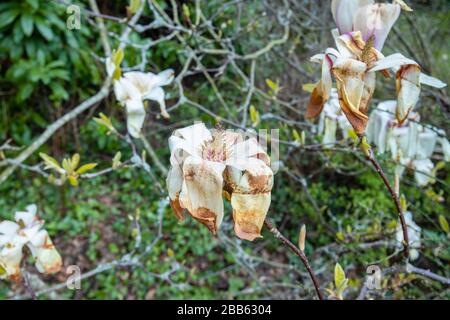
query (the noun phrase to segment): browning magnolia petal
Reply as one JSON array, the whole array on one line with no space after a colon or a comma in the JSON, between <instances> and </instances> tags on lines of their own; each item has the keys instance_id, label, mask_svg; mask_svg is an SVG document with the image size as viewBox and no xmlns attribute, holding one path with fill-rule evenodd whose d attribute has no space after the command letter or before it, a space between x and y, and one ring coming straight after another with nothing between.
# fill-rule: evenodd
<instances>
[{"instance_id":1,"label":"browning magnolia petal","mask_svg":"<svg viewBox=\"0 0 450 320\"><path fill-rule=\"evenodd\" d=\"M171 159L171 167L167 179L167 185L172 207L176 215L181 221L184 217L184 208L194 218L206 226L212 233L216 234L222 222L224 213L223 199L230 199L233 210L233 216L235 223L235 231L238 237L251 241L260 236L260 231L270 205L270 196L273 180L273 173L269 166L270 159L254 137L245 140L243 133L227 131L221 129L209 130L201 123L185 128L176 130L170 139Z\"/></svg>"}]
</instances>

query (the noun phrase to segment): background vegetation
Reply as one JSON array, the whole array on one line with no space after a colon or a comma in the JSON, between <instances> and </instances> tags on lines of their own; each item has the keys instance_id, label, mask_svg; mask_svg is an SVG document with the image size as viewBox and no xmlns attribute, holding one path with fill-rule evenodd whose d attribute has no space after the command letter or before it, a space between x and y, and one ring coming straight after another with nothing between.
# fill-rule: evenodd
<instances>
[{"instance_id":1,"label":"background vegetation","mask_svg":"<svg viewBox=\"0 0 450 320\"><path fill-rule=\"evenodd\" d=\"M157 106L150 104L144 132L159 157L167 166L169 155L167 140L173 130L200 119L213 127L219 119L222 124L240 123L249 128L280 128L280 140L292 142L281 146L282 170L276 175L269 215L284 233L296 242L301 224L307 225L307 253L324 289L332 288L334 264L340 262L350 282L344 298L355 298L360 294L368 265L375 264L388 271L402 258L395 250L394 235L397 221L394 207L382 182L350 141L343 141L335 151L309 148L298 143L298 133L304 132L306 146L321 142L312 123L303 119L309 95L301 86L319 80L319 68L309 62L309 57L332 45L330 29L334 28L328 1L238 1L200 1L204 18L210 22L210 30L202 22L194 34L181 33L182 41L175 36L145 51L145 70L154 72L173 67L178 75L189 60L188 46L200 60L192 62L181 83L186 97L201 106L180 102L177 86L173 85L167 91L170 120L160 119ZM157 187L166 179L148 159L159 183L140 168L124 169L81 182L78 187L52 185L44 176L20 168L0 186L0 219L11 219L14 212L31 203L37 204L66 266L76 264L85 272L120 259L134 250L144 253L146 247L154 244L149 253L142 256L139 265L111 267L84 280L80 291L60 290L39 298L128 299L267 298L294 299L314 297L314 290L301 263L265 230L263 239L253 243L237 240L232 230L230 207L218 238L211 236L207 230L191 219L180 225L165 201L166 194ZM68 30L66 7L62 2L37 0L7 1L0 3L0 144L10 139L13 146L29 146L49 125L99 90L105 77L102 46L95 19L82 11L81 30ZM448 1L408 1L415 11L401 16L386 45L385 54L401 51L421 64L425 72L448 83L450 70L449 55L450 6ZM92 118L102 112L110 117L118 131L126 132L124 111L111 94L56 132L39 150L59 159L79 153L83 162L97 162L99 170L110 167L112 159L119 150L124 160L133 156L129 145L97 124ZM402 191L418 225L422 227L422 246L417 266L450 277L449 235L441 227L438 218L441 214L449 220L449 200L450 168L448 163L438 169L436 182L424 188L418 188L411 174L402 179ZM368 297L394 299L449 299L449 286L400 270L383 275L383 289L368 293ZM424 88L419 109L423 122L448 130L450 110L449 91ZM196 17L195 1L157 0L158 5L172 18L175 3L181 26L194 29ZM287 38L254 60L234 59L205 50L226 48L242 56L265 47L271 40L283 38L288 25ZM171 29L160 27L130 34L129 40L138 45L170 35ZM43 278L30 264L28 272L37 291L65 281L65 273ZM128 1L98 1L100 13L126 19ZM250 75L253 67L255 92L250 101L259 117L250 116L245 100L249 89L237 70ZM117 37L126 27L126 23L105 18L112 49L119 45ZM21 284L0 282L0 299L27 293ZM395 97L395 82L380 83L373 103ZM134 66L142 61L141 49L127 45L124 66ZM147 7L138 23L148 26L155 18ZM386 155L381 163L391 178L394 166ZM36 153L25 162L31 166L41 161ZM18 151L4 151L0 157L13 157ZM78 5L90 10L88 1L74 1ZM158 229L159 218L162 222L161 234Z\"/></svg>"}]
</instances>

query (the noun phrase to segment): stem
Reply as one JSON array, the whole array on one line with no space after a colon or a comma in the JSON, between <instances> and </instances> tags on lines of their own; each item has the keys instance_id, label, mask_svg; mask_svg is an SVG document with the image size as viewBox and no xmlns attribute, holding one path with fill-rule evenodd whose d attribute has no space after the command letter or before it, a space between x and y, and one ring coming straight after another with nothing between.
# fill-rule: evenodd
<instances>
[{"instance_id":1,"label":"stem","mask_svg":"<svg viewBox=\"0 0 450 320\"><path fill-rule=\"evenodd\" d=\"M280 240L292 251L298 256L299 256L302 262L306 268L310 276L314 286L319 299L322 300L324 299L322 293L321 293L319 284L314 272L311 267L307 258L303 251L302 251L288 239L284 236L281 233L267 218L264 223L268 229L276 238Z\"/></svg>"},{"instance_id":2,"label":"stem","mask_svg":"<svg viewBox=\"0 0 450 320\"><path fill-rule=\"evenodd\" d=\"M160 160L157 155L155 151L149 142L143 134L142 133L140 137L145 149L152 159L154 163L158 168L163 175L166 176L167 176L168 172L168 170L165 166Z\"/></svg>"},{"instance_id":3,"label":"stem","mask_svg":"<svg viewBox=\"0 0 450 320\"><path fill-rule=\"evenodd\" d=\"M398 195L393 188L390 183L386 175L379 164L374 155L372 150L370 148L366 154L367 159L371 162L377 172L382 179L387 188L396 207L399 215L403 233L403 238L404 254L407 259L409 255L409 242L407 230L407 227Z\"/></svg>"}]
</instances>

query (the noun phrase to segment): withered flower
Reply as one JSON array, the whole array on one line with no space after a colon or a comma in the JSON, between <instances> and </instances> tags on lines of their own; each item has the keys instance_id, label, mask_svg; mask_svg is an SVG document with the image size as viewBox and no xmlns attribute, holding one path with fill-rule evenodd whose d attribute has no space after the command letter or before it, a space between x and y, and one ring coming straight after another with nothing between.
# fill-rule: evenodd
<instances>
[{"instance_id":1,"label":"withered flower","mask_svg":"<svg viewBox=\"0 0 450 320\"><path fill-rule=\"evenodd\" d=\"M194 218L206 226L212 233L216 234L223 220L224 210L223 196L230 200L233 211L234 229L236 234L239 238L251 241L259 237L271 200L271 191L273 184L273 173L270 167L270 159L254 137L245 140L243 134L219 129L208 130L202 122L188 127L176 130L170 138L169 142L171 153L171 168L167 178L167 184L173 210L180 221L184 220L184 208Z\"/></svg>"},{"instance_id":2,"label":"withered flower","mask_svg":"<svg viewBox=\"0 0 450 320\"><path fill-rule=\"evenodd\" d=\"M35 260L35 266L39 272L48 274L57 272L61 269L62 263L61 257L52 242L46 230L42 228L45 222L40 220L36 214L37 208L35 205L28 205L25 211L15 213L15 222L11 221L4 221L0 223L0 279L5 278L16 280L20 279L20 264L23 257L23 246L27 246Z\"/></svg>"},{"instance_id":3,"label":"withered flower","mask_svg":"<svg viewBox=\"0 0 450 320\"><path fill-rule=\"evenodd\" d=\"M311 60L322 64L322 78L313 91L306 114L306 118L313 118L320 114L325 103L329 99L332 86L332 75L335 79L341 108L358 135L364 135L368 120L368 107L375 89L376 79L376 71L381 71L385 77L389 77L391 68L396 73L398 101L396 113L397 119L400 124L406 120L410 111L414 108L419 98L421 83L440 88L447 85L436 79L422 74L420 66L414 61L405 57L399 53L384 57L381 51L388 34L400 14L401 9L411 10L404 2L398 0L391 4L377 4L369 0L332 0L332 10L338 29L333 31L335 38L337 50L332 48L327 49L325 54L315 55Z\"/></svg>"}]
</instances>

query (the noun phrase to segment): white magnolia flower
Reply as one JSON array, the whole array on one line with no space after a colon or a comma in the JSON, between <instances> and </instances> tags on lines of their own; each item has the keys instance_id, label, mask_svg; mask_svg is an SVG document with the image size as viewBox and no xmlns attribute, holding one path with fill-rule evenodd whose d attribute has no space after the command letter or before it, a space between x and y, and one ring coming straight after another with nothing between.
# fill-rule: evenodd
<instances>
[{"instance_id":1,"label":"white magnolia flower","mask_svg":"<svg viewBox=\"0 0 450 320\"><path fill-rule=\"evenodd\" d=\"M208 130L202 122L185 128L176 130L170 138L169 142L171 153L171 168L167 178L167 184L172 207L179 220L184 220L183 208L187 210L189 214L207 227L215 235L222 222L224 213L223 194L230 201L233 209L234 229L239 238L252 241L259 236L271 201L271 191L273 184L273 173L269 165L269 157L254 138L244 140L244 134L221 130Z\"/></svg>"},{"instance_id":2,"label":"white magnolia flower","mask_svg":"<svg viewBox=\"0 0 450 320\"><path fill-rule=\"evenodd\" d=\"M340 108L338 95L336 90L332 88L330 99L326 102L324 106L323 111L320 116L318 127L318 133L323 135L322 143L326 147L336 142L336 137L337 129L338 127L341 131L343 139L347 139L349 135L348 132L352 127Z\"/></svg>"},{"instance_id":3,"label":"white magnolia flower","mask_svg":"<svg viewBox=\"0 0 450 320\"><path fill-rule=\"evenodd\" d=\"M48 274L57 272L61 269L62 263L61 257L55 248L46 230L42 229L44 221L39 219L36 213L37 209L36 205L28 205L25 211L15 213L15 222L9 221L4 221L0 223L0 278L10 278L16 280L20 278L20 265L23 255L22 251L24 244L28 247L35 260L35 265L39 272Z\"/></svg>"},{"instance_id":4,"label":"white magnolia flower","mask_svg":"<svg viewBox=\"0 0 450 320\"><path fill-rule=\"evenodd\" d=\"M414 222L412 217L412 213L408 211L404 215L407 228L409 246L410 250L409 257L411 261L416 260L419 256L419 250L421 246L421 228ZM398 222L396 230L396 247L401 250L403 246L403 234L402 227L400 222Z\"/></svg>"},{"instance_id":5,"label":"white magnolia flower","mask_svg":"<svg viewBox=\"0 0 450 320\"><path fill-rule=\"evenodd\" d=\"M341 108L358 135L364 134L368 120L368 106L375 89L376 79L376 72L381 71L387 78L391 69L396 72L398 101L396 113L399 123L405 121L409 113L417 103L419 96L421 83L441 88L446 85L440 81L420 73L420 67L416 62L397 53L386 57L380 52L389 32L397 19L402 8L406 8L404 4L400 1L390 4L376 4L370 0L332 0L332 10L338 29L333 31L337 49L330 48L323 54L316 55L310 60L322 64L322 78L312 93L306 116L308 118L313 118L319 115L330 96L333 74L336 81L340 104Z\"/></svg>"},{"instance_id":6,"label":"white magnolia flower","mask_svg":"<svg viewBox=\"0 0 450 320\"><path fill-rule=\"evenodd\" d=\"M449 142L445 136L445 132L432 127L426 127L419 124L420 117L417 113L413 112L409 114L407 121L400 125L395 117L396 101L386 101L379 104L377 108L371 113L369 122L367 128L367 136L368 142L377 146L377 151L380 155L389 150L393 159L400 164L395 171L400 175L403 174L405 166L415 171L414 173L416 182L421 186L428 184L432 179L434 165L430 158L440 145L446 161L449 161Z\"/></svg>"},{"instance_id":7,"label":"white magnolia flower","mask_svg":"<svg viewBox=\"0 0 450 320\"><path fill-rule=\"evenodd\" d=\"M166 110L165 101L165 94L162 87L171 83L174 78L174 72L171 68L158 74L138 72L127 72L118 80L114 82L114 91L118 101L125 106L127 114L127 128L131 136L138 138L142 129L146 114L143 101L148 100L156 101L160 106L162 116L166 118L170 117Z\"/></svg>"}]
</instances>

